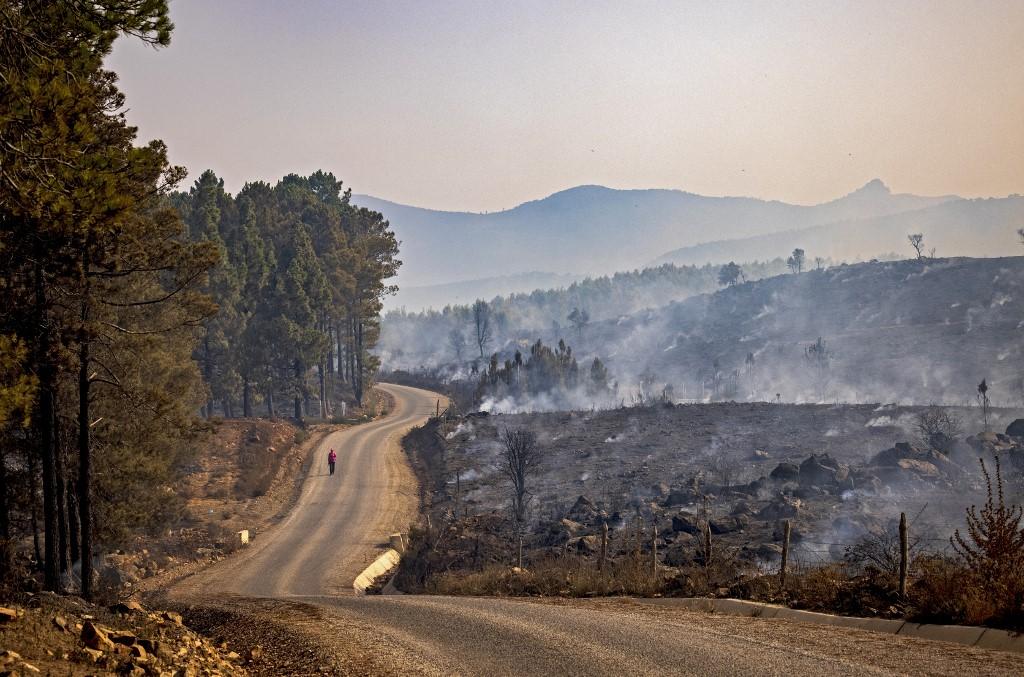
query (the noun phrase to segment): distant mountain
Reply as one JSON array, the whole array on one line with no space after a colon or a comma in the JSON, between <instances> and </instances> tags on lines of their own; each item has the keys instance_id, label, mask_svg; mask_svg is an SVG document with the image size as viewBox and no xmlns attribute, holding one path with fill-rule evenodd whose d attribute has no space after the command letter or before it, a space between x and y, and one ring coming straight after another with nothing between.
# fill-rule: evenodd
<instances>
[{"instance_id":1,"label":"distant mountain","mask_svg":"<svg viewBox=\"0 0 1024 677\"><path fill-rule=\"evenodd\" d=\"M874 180L845 197L812 207L744 197L711 197L675 190L620 190L597 186L579 186L503 211L485 214L429 210L399 204L364 195L353 196L353 203L385 214L402 243L400 257L404 263L398 279L401 286L421 286L542 271L573 274L602 273L635 268L668 251L710 241L775 233L841 221L876 217L916 210L957 199L894 194L880 181Z\"/></svg>"},{"instance_id":2,"label":"distant mountain","mask_svg":"<svg viewBox=\"0 0 1024 677\"><path fill-rule=\"evenodd\" d=\"M839 260L863 259L889 252L912 254L907 238L910 233L923 233L926 251L934 247L939 256L999 256L1021 248L1015 231L1024 225L1024 197L1012 196L1005 198L973 199L956 199L920 209L870 218L849 219L829 224L752 237L704 243L671 251L652 261L649 265L672 263L678 265L751 261L787 255L798 247L804 249L810 261L817 256Z\"/></svg>"},{"instance_id":3,"label":"distant mountain","mask_svg":"<svg viewBox=\"0 0 1024 677\"><path fill-rule=\"evenodd\" d=\"M439 309L450 304L469 304L478 299L491 300L494 296L528 292L538 289L548 289L565 287L586 276L581 275L534 272L425 286L401 286L397 295L385 299L385 310L404 308L411 313L429 308Z\"/></svg>"}]
</instances>

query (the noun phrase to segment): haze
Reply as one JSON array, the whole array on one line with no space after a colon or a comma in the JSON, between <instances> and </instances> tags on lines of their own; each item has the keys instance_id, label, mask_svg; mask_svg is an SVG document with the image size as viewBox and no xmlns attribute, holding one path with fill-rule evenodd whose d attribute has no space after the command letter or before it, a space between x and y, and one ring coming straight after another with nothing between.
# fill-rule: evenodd
<instances>
[{"instance_id":1,"label":"haze","mask_svg":"<svg viewBox=\"0 0 1024 677\"><path fill-rule=\"evenodd\" d=\"M158 53L134 40L120 40L108 64L118 72L141 138L164 138L174 162L187 166L195 179L204 168L214 168L233 192L249 180L329 168L356 191L419 207L473 211L498 210L578 184L678 188L710 195L748 195L808 204L829 200L878 175L897 191L927 195L991 196L1021 192L1024 173L1024 41L1024 2L693 3L341 3L322 1L297 3L178 0L171 7L176 29L171 47Z\"/></svg>"}]
</instances>

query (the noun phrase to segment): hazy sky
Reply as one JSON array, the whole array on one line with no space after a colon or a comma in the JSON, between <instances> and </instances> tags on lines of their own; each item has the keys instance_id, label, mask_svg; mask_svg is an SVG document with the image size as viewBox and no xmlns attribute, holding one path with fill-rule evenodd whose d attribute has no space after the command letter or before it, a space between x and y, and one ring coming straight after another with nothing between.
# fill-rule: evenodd
<instances>
[{"instance_id":1,"label":"hazy sky","mask_svg":"<svg viewBox=\"0 0 1024 677\"><path fill-rule=\"evenodd\" d=\"M275 179L288 172L330 169L355 191L414 205L456 210L497 210L578 184L676 188L707 194L749 195L805 203L832 199L878 176L898 192L976 196L1024 192L1024 0L888 2L368 2L237 0L171 0L176 27L170 48L156 50L122 39L109 63L117 72L142 139L163 138L169 145L172 160L197 174L208 166L224 177L232 192L249 179Z\"/></svg>"}]
</instances>

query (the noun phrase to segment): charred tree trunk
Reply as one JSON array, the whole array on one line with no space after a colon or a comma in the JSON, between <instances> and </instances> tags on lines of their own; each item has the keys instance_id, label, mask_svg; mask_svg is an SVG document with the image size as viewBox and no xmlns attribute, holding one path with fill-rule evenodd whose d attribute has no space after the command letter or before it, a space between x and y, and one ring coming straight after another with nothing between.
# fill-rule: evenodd
<instances>
[{"instance_id":1,"label":"charred tree trunk","mask_svg":"<svg viewBox=\"0 0 1024 677\"><path fill-rule=\"evenodd\" d=\"M80 560L80 527L78 513L78 505L74 483L69 479L66 486L67 506L69 529L69 537L70 557L72 564Z\"/></svg>"},{"instance_id":2,"label":"charred tree trunk","mask_svg":"<svg viewBox=\"0 0 1024 677\"><path fill-rule=\"evenodd\" d=\"M268 411L268 416L271 420L275 418L275 414L273 392L273 388L271 385L268 389L266 393L266 400Z\"/></svg>"},{"instance_id":3,"label":"charred tree trunk","mask_svg":"<svg viewBox=\"0 0 1024 677\"><path fill-rule=\"evenodd\" d=\"M36 454L34 450L28 450L27 455L27 463L29 478L30 504L30 519L32 532L34 553L37 568L41 570L43 563L43 557L38 522L38 508L37 501L39 492L38 479L38 464L36 458Z\"/></svg>"},{"instance_id":4,"label":"charred tree trunk","mask_svg":"<svg viewBox=\"0 0 1024 677\"><path fill-rule=\"evenodd\" d=\"M83 599L92 600L92 533L91 488L90 391L89 365L90 361L90 341L86 333L86 324L89 320L89 291L87 287L84 292L81 314L82 328L79 350L78 394L79 398L78 427L78 452L79 456L78 499L80 529L81 569L81 591ZM83 270L88 271L88 259L83 255Z\"/></svg>"},{"instance_id":5,"label":"charred tree trunk","mask_svg":"<svg viewBox=\"0 0 1024 677\"><path fill-rule=\"evenodd\" d=\"M65 473L66 459L62 444L56 456L55 471L55 482L57 506L58 530L58 568L62 575L70 570L67 511L67 504L65 490Z\"/></svg>"},{"instance_id":6,"label":"charred tree trunk","mask_svg":"<svg viewBox=\"0 0 1024 677\"><path fill-rule=\"evenodd\" d=\"M36 359L39 386L38 407L35 413L34 427L37 433L38 450L41 462L42 475L44 525L44 589L56 592L59 586L59 575L57 557L57 509L55 479L55 428L56 366L53 362L51 344L52 337L46 310L44 271L38 262L35 269L35 297L37 326L40 332L37 338Z\"/></svg>"},{"instance_id":7,"label":"charred tree trunk","mask_svg":"<svg viewBox=\"0 0 1024 677\"><path fill-rule=\"evenodd\" d=\"M11 571L11 567L13 560L13 550L10 537L10 506L8 496L8 481L6 467L6 456L2 448L0 448L0 581L6 580Z\"/></svg>"},{"instance_id":8,"label":"charred tree trunk","mask_svg":"<svg viewBox=\"0 0 1024 677\"><path fill-rule=\"evenodd\" d=\"M242 402L243 408L243 417L250 418L253 416L252 403L252 387L249 381L245 380L243 384Z\"/></svg>"}]
</instances>

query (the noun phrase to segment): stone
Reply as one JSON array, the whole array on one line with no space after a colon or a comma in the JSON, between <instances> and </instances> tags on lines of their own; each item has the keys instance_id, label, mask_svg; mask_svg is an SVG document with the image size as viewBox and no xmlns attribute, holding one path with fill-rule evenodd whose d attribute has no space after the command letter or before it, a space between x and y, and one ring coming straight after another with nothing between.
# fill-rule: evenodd
<instances>
[{"instance_id":1,"label":"stone","mask_svg":"<svg viewBox=\"0 0 1024 677\"><path fill-rule=\"evenodd\" d=\"M0 652L0 663L5 665L12 662L17 661L22 659L21 655L14 651L10 650L5 650L2 652Z\"/></svg>"},{"instance_id":2,"label":"stone","mask_svg":"<svg viewBox=\"0 0 1024 677\"><path fill-rule=\"evenodd\" d=\"M797 498L791 498L787 496L778 496L768 504L761 509L757 514L759 518L767 520L790 519L797 517L802 505L802 501Z\"/></svg>"},{"instance_id":3,"label":"stone","mask_svg":"<svg viewBox=\"0 0 1024 677\"><path fill-rule=\"evenodd\" d=\"M137 642L137 638L134 634L124 631L112 630L107 632L107 635L110 640L116 644L124 646L134 646Z\"/></svg>"},{"instance_id":4,"label":"stone","mask_svg":"<svg viewBox=\"0 0 1024 677\"><path fill-rule=\"evenodd\" d=\"M68 621L61 615L56 615L53 619L54 626L64 632L68 632L70 628Z\"/></svg>"},{"instance_id":5,"label":"stone","mask_svg":"<svg viewBox=\"0 0 1024 677\"><path fill-rule=\"evenodd\" d=\"M799 467L793 463L783 462L776 466L769 475L770 478L777 481L792 481L798 479L800 472Z\"/></svg>"},{"instance_id":6,"label":"stone","mask_svg":"<svg viewBox=\"0 0 1024 677\"><path fill-rule=\"evenodd\" d=\"M145 660L148 656L148 652L139 644L131 645L130 654L133 658Z\"/></svg>"},{"instance_id":7,"label":"stone","mask_svg":"<svg viewBox=\"0 0 1024 677\"><path fill-rule=\"evenodd\" d=\"M712 534L716 535L720 535L732 533L740 531L747 525L747 521L745 517L732 516L709 520L709 527Z\"/></svg>"},{"instance_id":8,"label":"stone","mask_svg":"<svg viewBox=\"0 0 1024 677\"><path fill-rule=\"evenodd\" d=\"M606 519L606 514L602 511L598 510L597 506L587 497L580 495L565 517L568 519L586 525L591 525Z\"/></svg>"},{"instance_id":9,"label":"stone","mask_svg":"<svg viewBox=\"0 0 1024 677\"><path fill-rule=\"evenodd\" d=\"M1016 419L1007 426L1005 433L1008 437L1024 438L1024 419Z\"/></svg>"},{"instance_id":10,"label":"stone","mask_svg":"<svg viewBox=\"0 0 1024 677\"><path fill-rule=\"evenodd\" d=\"M135 613L146 613L145 609L137 600L127 600L129 601L116 603L110 607L111 612L122 615L129 615Z\"/></svg>"},{"instance_id":11,"label":"stone","mask_svg":"<svg viewBox=\"0 0 1024 677\"><path fill-rule=\"evenodd\" d=\"M898 463L898 467L904 470L912 471L921 476L931 478L939 476L938 468L933 464L928 462L914 459L901 459Z\"/></svg>"},{"instance_id":12,"label":"stone","mask_svg":"<svg viewBox=\"0 0 1024 677\"><path fill-rule=\"evenodd\" d=\"M91 621L86 621L83 626L80 638L87 648L98 650L112 650L116 647L105 632Z\"/></svg>"},{"instance_id":13,"label":"stone","mask_svg":"<svg viewBox=\"0 0 1024 677\"><path fill-rule=\"evenodd\" d=\"M262 646L257 644L248 650L247 655L247 660L250 662L257 662L261 660L263 656L263 651Z\"/></svg>"},{"instance_id":14,"label":"stone","mask_svg":"<svg viewBox=\"0 0 1024 677\"><path fill-rule=\"evenodd\" d=\"M95 663L100 661L104 655L102 651L97 650L86 647L83 650L88 657Z\"/></svg>"},{"instance_id":15,"label":"stone","mask_svg":"<svg viewBox=\"0 0 1024 677\"><path fill-rule=\"evenodd\" d=\"M817 455L813 454L800 464L798 472L800 486L830 486L836 484L839 464L827 454Z\"/></svg>"},{"instance_id":16,"label":"stone","mask_svg":"<svg viewBox=\"0 0 1024 677\"><path fill-rule=\"evenodd\" d=\"M12 608L6 607L0 607L0 622L5 623L17 620L19 614L17 610Z\"/></svg>"},{"instance_id":17,"label":"stone","mask_svg":"<svg viewBox=\"0 0 1024 677\"><path fill-rule=\"evenodd\" d=\"M164 611L161 616L164 620L172 622L178 625L183 625L183 618L179 613L171 611Z\"/></svg>"},{"instance_id":18,"label":"stone","mask_svg":"<svg viewBox=\"0 0 1024 677\"><path fill-rule=\"evenodd\" d=\"M700 532L696 517L688 513L682 512L672 516L672 531L690 534L696 534Z\"/></svg>"}]
</instances>

